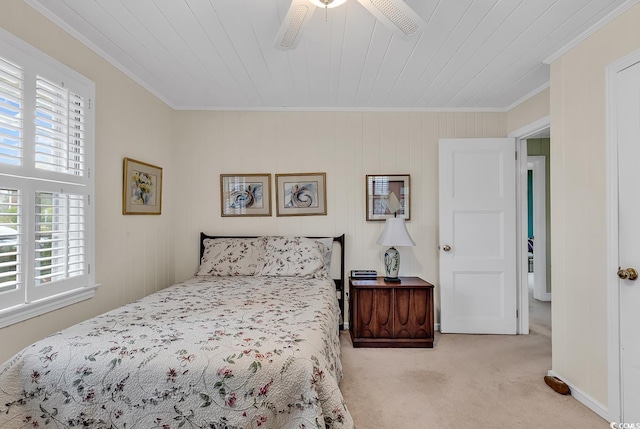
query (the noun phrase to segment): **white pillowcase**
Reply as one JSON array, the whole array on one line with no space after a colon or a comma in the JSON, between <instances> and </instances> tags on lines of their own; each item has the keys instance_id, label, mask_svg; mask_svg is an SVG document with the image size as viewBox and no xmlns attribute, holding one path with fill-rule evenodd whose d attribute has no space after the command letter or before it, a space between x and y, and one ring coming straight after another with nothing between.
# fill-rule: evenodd
<instances>
[{"instance_id":1,"label":"white pillowcase","mask_svg":"<svg viewBox=\"0 0 640 429\"><path fill-rule=\"evenodd\" d=\"M263 264L263 259L265 255L265 251L266 237L259 237L257 238L226 238L204 239L204 250L199 270L196 275L201 276L252 276L256 274L259 269Z\"/></svg>"},{"instance_id":2,"label":"white pillowcase","mask_svg":"<svg viewBox=\"0 0 640 429\"><path fill-rule=\"evenodd\" d=\"M325 260L327 249L326 245L319 241L312 239L301 237L267 237L265 255L263 264L257 275L277 277L286 276L291 277L314 278L325 278L329 277L326 267Z\"/></svg>"}]
</instances>

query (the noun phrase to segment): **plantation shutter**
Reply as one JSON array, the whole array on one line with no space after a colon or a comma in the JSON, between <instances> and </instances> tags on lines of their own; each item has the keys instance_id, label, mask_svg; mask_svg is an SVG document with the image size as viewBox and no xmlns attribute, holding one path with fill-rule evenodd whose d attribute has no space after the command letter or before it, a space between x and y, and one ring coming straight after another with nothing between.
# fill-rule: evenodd
<instances>
[{"instance_id":1,"label":"plantation shutter","mask_svg":"<svg viewBox=\"0 0 640 429\"><path fill-rule=\"evenodd\" d=\"M36 82L36 127L35 152L36 168L83 177L85 169L84 152L85 103L84 98L38 75Z\"/></svg>"},{"instance_id":2,"label":"plantation shutter","mask_svg":"<svg viewBox=\"0 0 640 429\"><path fill-rule=\"evenodd\" d=\"M24 267L23 260L21 256L22 246L22 195L18 189L0 188L0 294L4 306L17 305L24 301L23 271Z\"/></svg>"},{"instance_id":3,"label":"plantation shutter","mask_svg":"<svg viewBox=\"0 0 640 429\"><path fill-rule=\"evenodd\" d=\"M19 40L0 32L0 328L94 296L95 276L91 269L95 256L95 212L91 202L95 184L91 174L94 156L93 145L93 130L94 116L90 101L95 95L94 83Z\"/></svg>"},{"instance_id":4,"label":"plantation shutter","mask_svg":"<svg viewBox=\"0 0 640 429\"><path fill-rule=\"evenodd\" d=\"M36 286L66 279L84 274L85 265L84 234L84 212L83 197L79 195L45 192L37 192L35 198L35 216L36 220L35 229L35 273L34 277Z\"/></svg>"},{"instance_id":5,"label":"plantation shutter","mask_svg":"<svg viewBox=\"0 0 640 429\"><path fill-rule=\"evenodd\" d=\"M23 156L23 127L24 89L23 72L21 68L0 57L0 163L15 165L21 165Z\"/></svg>"}]
</instances>

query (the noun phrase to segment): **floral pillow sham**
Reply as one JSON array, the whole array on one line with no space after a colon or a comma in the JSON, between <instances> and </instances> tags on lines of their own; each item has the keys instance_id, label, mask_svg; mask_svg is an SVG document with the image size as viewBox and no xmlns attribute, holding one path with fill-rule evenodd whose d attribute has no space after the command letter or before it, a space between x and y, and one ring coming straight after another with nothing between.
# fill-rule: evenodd
<instances>
[{"instance_id":1,"label":"floral pillow sham","mask_svg":"<svg viewBox=\"0 0 640 429\"><path fill-rule=\"evenodd\" d=\"M327 272L331 273L331 265L333 253L333 246L334 238L330 237L325 238L314 238L313 240L320 242L324 246L325 250L324 259L325 257L325 268Z\"/></svg>"},{"instance_id":2,"label":"floral pillow sham","mask_svg":"<svg viewBox=\"0 0 640 429\"><path fill-rule=\"evenodd\" d=\"M264 263L266 237L259 237L255 238L226 238L204 239L204 251L201 260L200 267L196 275L201 276L251 276L255 275Z\"/></svg>"},{"instance_id":3,"label":"floral pillow sham","mask_svg":"<svg viewBox=\"0 0 640 429\"><path fill-rule=\"evenodd\" d=\"M204 250L197 276L255 276L318 278L328 278L332 254L333 238L310 239L303 237L268 237L264 236L253 238L211 238L203 240Z\"/></svg>"},{"instance_id":4,"label":"floral pillow sham","mask_svg":"<svg viewBox=\"0 0 640 429\"><path fill-rule=\"evenodd\" d=\"M328 278L329 276L325 262L325 257L329 251L324 243L316 240L302 237L267 237L265 255L261 269L256 274L262 276L283 277L320 278Z\"/></svg>"}]
</instances>

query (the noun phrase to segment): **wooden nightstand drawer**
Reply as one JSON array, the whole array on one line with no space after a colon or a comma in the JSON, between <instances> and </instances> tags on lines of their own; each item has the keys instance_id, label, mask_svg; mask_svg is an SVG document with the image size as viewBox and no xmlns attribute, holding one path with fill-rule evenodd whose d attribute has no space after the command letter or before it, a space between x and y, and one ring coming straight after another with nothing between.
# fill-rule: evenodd
<instances>
[{"instance_id":1,"label":"wooden nightstand drawer","mask_svg":"<svg viewBox=\"0 0 640 429\"><path fill-rule=\"evenodd\" d=\"M383 277L367 280L350 278L350 332L354 347L433 347L434 332L433 299L433 285L417 277L401 277L401 283L385 283Z\"/></svg>"}]
</instances>

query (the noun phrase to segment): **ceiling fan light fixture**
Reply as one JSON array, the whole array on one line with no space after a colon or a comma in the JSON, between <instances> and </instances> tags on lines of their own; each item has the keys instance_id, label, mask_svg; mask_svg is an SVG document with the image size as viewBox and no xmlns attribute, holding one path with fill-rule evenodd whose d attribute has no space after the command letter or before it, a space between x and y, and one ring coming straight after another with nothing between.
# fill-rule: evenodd
<instances>
[{"instance_id":1,"label":"ceiling fan light fixture","mask_svg":"<svg viewBox=\"0 0 640 429\"><path fill-rule=\"evenodd\" d=\"M294 46L298 36L301 27L309 11L309 8L303 5L301 5L296 9L292 19L289 24L282 38L281 46L285 48L289 48Z\"/></svg>"},{"instance_id":2,"label":"ceiling fan light fixture","mask_svg":"<svg viewBox=\"0 0 640 429\"><path fill-rule=\"evenodd\" d=\"M419 25L397 7L397 5L387 0L371 0L372 5L384 15L403 32L406 36L413 34L418 31Z\"/></svg>"},{"instance_id":3,"label":"ceiling fan light fixture","mask_svg":"<svg viewBox=\"0 0 640 429\"><path fill-rule=\"evenodd\" d=\"M304 26L310 19L316 9L306 0L292 0L291 4L285 17L282 23L274 44L274 47L280 50L287 50L294 49L298 44L301 38L301 33Z\"/></svg>"},{"instance_id":4,"label":"ceiling fan light fixture","mask_svg":"<svg viewBox=\"0 0 640 429\"><path fill-rule=\"evenodd\" d=\"M345 3L348 0L309 0L311 3L318 7L323 8L332 8L337 7Z\"/></svg>"},{"instance_id":5,"label":"ceiling fan light fixture","mask_svg":"<svg viewBox=\"0 0 640 429\"><path fill-rule=\"evenodd\" d=\"M361 4L381 22L394 31L404 39L408 39L417 34L424 28L425 24L418 14L402 0L357 0Z\"/></svg>"}]
</instances>

